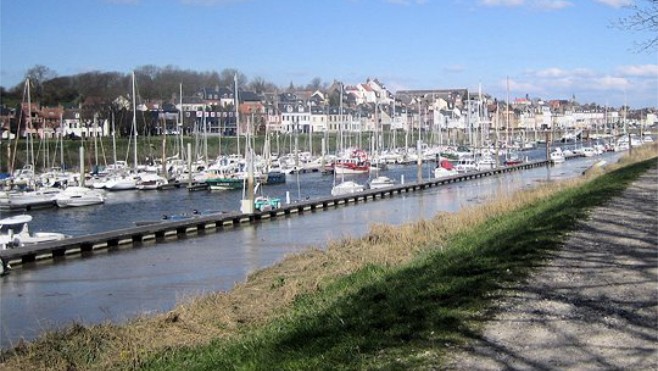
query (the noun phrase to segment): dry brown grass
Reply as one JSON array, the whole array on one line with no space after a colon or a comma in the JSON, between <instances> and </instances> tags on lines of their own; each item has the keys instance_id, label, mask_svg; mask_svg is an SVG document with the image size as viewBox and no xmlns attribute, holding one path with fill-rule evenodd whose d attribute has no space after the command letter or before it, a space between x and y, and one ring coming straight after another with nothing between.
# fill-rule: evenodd
<instances>
[{"instance_id":1,"label":"dry brown grass","mask_svg":"<svg viewBox=\"0 0 658 371\"><path fill-rule=\"evenodd\" d=\"M449 235L475 227L486 220L552 196L562 190L586 181L590 176L544 185L494 200L483 205L466 207L454 214L441 213L430 219L400 226L372 225L366 236L330 242L326 251L310 248L301 253L289 256L274 266L255 272L229 292L210 294L186 300L170 312L158 315L137 318L124 325L103 324L91 326L73 325L64 330L45 334L31 343L20 343L15 349L5 352L0 359L0 369L42 370L47 369L69 370L74 369L126 369L135 368L152 353L182 347L206 344L212 340L233 337L255 326L261 325L281 315L298 295L314 292L333 279L353 273L368 264L394 266L406 263L429 249L444 248ZM632 156L626 156L617 164L609 164L604 167L606 172L630 163L658 156L658 144L633 150Z\"/></svg>"}]
</instances>

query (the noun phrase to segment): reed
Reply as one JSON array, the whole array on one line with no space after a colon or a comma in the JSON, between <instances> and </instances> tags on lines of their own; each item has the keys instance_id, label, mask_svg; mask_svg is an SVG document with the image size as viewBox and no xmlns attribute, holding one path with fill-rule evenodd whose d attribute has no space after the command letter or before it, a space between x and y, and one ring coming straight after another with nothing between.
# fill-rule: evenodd
<instances>
[{"instance_id":1,"label":"reed","mask_svg":"<svg viewBox=\"0 0 658 371\"><path fill-rule=\"evenodd\" d=\"M565 233L574 228L588 210L622 191L629 183L650 166L656 166L657 146L651 148L633 151L633 156L606 167L605 173L542 186L498 199L484 205L467 207L456 213L441 213L433 218L401 226L373 225L366 236L331 242L325 251L311 247L300 254L291 255L274 266L255 272L229 292L186 298L170 313L134 319L125 325L104 324L92 326L73 325L66 329L47 333L31 343L24 342L0 355L1 369L174 369L203 368L207 369L420 368L440 364L442 355L452 346L473 336L478 322L487 318L487 309L500 288L521 279L563 240Z\"/></svg>"}]
</instances>

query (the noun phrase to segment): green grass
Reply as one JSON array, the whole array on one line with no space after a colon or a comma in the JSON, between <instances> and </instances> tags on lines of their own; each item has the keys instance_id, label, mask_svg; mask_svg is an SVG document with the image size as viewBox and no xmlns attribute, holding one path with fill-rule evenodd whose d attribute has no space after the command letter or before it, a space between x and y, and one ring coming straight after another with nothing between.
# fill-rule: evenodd
<instances>
[{"instance_id":1,"label":"green grass","mask_svg":"<svg viewBox=\"0 0 658 371\"><path fill-rule=\"evenodd\" d=\"M370 265L351 275L337 279L316 293L298 297L288 313L264 327L250 332L232 340L213 341L210 345L188 349L173 349L153 355L143 366L147 369L196 369L200 370L243 369L256 370L317 369L425 369L431 366L440 366L441 356L454 344L460 344L476 336L478 325L488 317L487 310L501 288L521 280L563 242L566 233L575 229L587 211L619 194L634 180L657 162L653 159L613 171L575 188L566 190L552 197L508 214L490 219L478 228L452 237L445 249L433 249L402 268Z\"/></svg>"}]
</instances>

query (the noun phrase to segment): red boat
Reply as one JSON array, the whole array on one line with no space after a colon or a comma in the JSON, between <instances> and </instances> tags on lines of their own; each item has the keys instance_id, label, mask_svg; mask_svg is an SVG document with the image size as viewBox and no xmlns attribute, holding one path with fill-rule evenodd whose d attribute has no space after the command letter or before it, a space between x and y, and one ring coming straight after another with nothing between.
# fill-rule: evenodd
<instances>
[{"instance_id":1,"label":"red boat","mask_svg":"<svg viewBox=\"0 0 658 371\"><path fill-rule=\"evenodd\" d=\"M507 166L513 166L522 164L524 162L522 158L517 154L516 153L512 153L504 162L504 165Z\"/></svg>"},{"instance_id":2,"label":"red boat","mask_svg":"<svg viewBox=\"0 0 658 371\"><path fill-rule=\"evenodd\" d=\"M354 150L351 154L349 158L345 159L341 159L334 163L334 172L337 174L353 174L368 173L370 169L370 163L366 152L362 150Z\"/></svg>"}]
</instances>

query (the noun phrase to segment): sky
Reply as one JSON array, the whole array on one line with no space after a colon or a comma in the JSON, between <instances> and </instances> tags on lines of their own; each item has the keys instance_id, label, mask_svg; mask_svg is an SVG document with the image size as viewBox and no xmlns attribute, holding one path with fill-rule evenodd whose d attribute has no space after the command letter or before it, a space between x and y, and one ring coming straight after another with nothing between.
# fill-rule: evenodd
<instances>
[{"instance_id":1,"label":"sky","mask_svg":"<svg viewBox=\"0 0 658 371\"><path fill-rule=\"evenodd\" d=\"M317 77L328 84L335 80L354 85L375 77L392 92L409 89L468 89L482 92L503 100L526 96L547 100L576 98L577 102L617 107L626 104L633 108L658 107L658 55L656 51L639 51L637 45L651 37L648 33L621 29L613 24L632 13L627 6L638 0L0 0L0 86L10 88L22 82L28 69L43 64L61 77L92 71L129 73L140 66L151 65L203 72L235 68L250 78L260 77L281 87L306 85Z\"/></svg>"}]
</instances>

